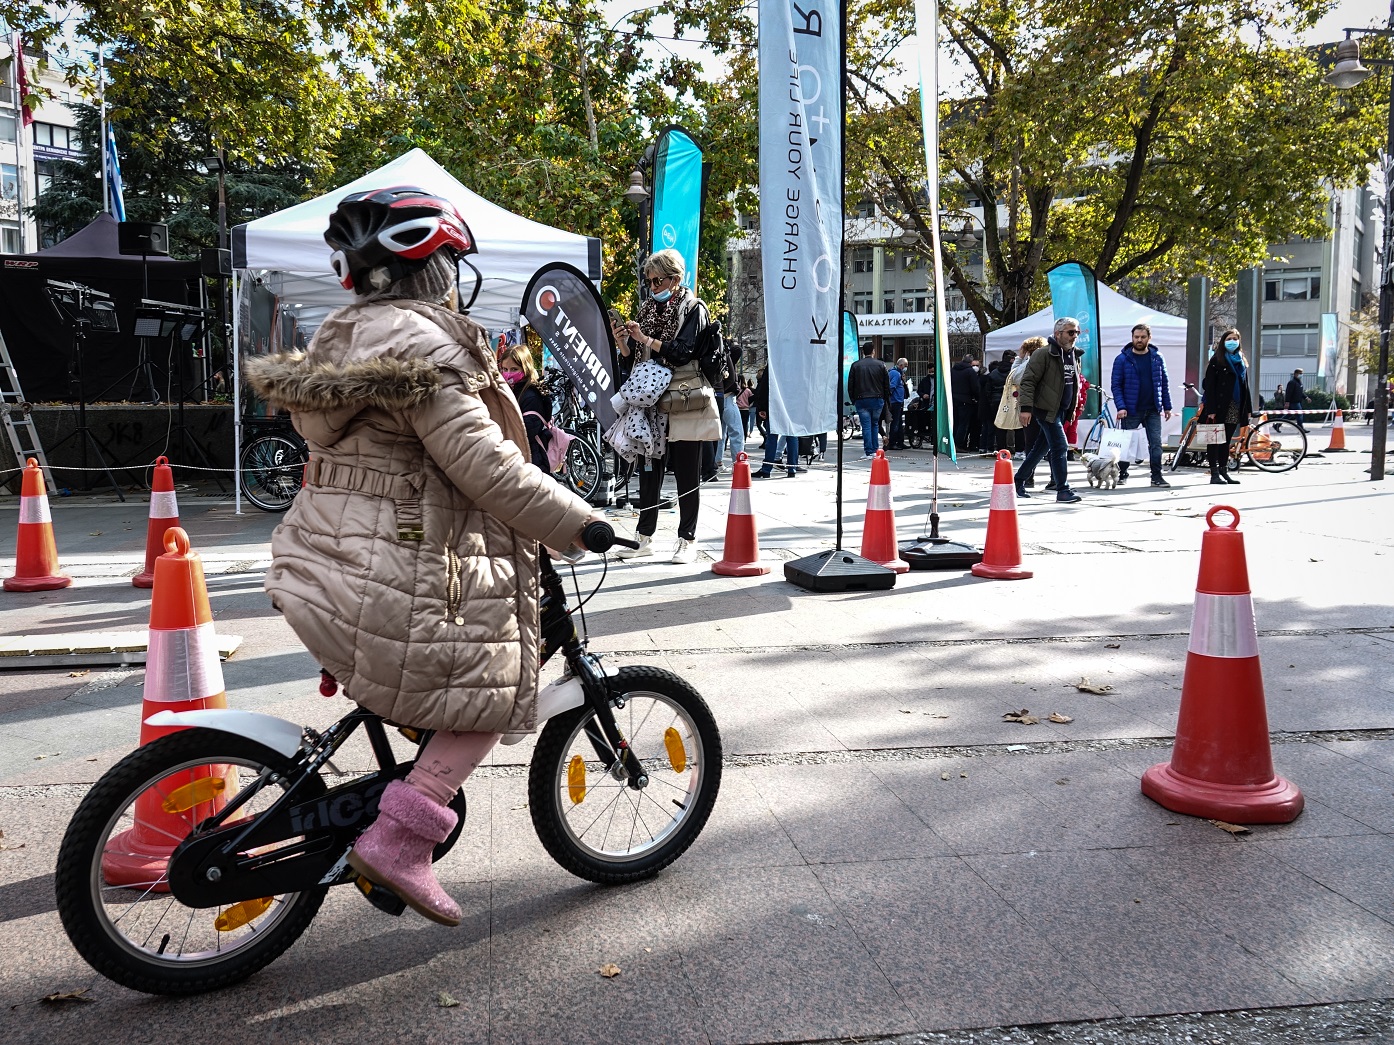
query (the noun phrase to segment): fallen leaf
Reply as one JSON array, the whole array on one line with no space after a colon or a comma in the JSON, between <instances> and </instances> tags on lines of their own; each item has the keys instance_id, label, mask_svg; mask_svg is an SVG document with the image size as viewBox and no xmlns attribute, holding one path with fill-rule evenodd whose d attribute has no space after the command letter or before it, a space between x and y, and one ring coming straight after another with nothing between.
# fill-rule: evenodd
<instances>
[{"instance_id":1,"label":"fallen leaf","mask_svg":"<svg viewBox=\"0 0 1394 1045\"><path fill-rule=\"evenodd\" d=\"M941 780L945 781L949 780L950 776L949 772L941 772Z\"/></svg>"},{"instance_id":2,"label":"fallen leaf","mask_svg":"<svg viewBox=\"0 0 1394 1045\"><path fill-rule=\"evenodd\" d=\"M1029 709L1024 708L1019 711L1010 711L1003 714L1002 719L1006 721L1015 722L1020 724L1031 725L1039 723L1039 718L1029 715Z\"/></svg>"},{"instance_id":3,"label":"fallen leaf","mask_svg":"<svg viewBox=\"0 0 1394 1045\"><path fill-rule=\"evenodd\" d=\"M1295 668L1295 664L1290 664L1289 667L1289 669L1291 669Z\"/></svg>"},{"instance_id":4,"label":"fallen leaf","mask_svg":"<svg viewBox=\"0 0 1394 1045\"><path fill-rule=\"evenodd\" d=\"M965 770L965 772L960 772L959 776L963 779L967 779L968 775Z\"/></svg>"},{"instance_id":5,"label":"fallen leaf","mask_svg":"<svg viewBox=\"0 0 1394 1045\"><path fill-rule=\"evenodd\" d=\"M34 757L34 760L41 760L45 759L49 757L54 757L61 754L63 752L55 752L44 754L39 755Z\"/></svg>"},{"instance_id":6,"label":"fallen leaf","mask_svg":"<svg viewBox=\"0 0 1394 1045\"><path fill-rule=\"evenodd\" d=\"M1119 649L1122 644L1116 643L1109 643L1105 644L1105 648L1112 649Z\"/></svg>"},{"instance_id":7,"label":"fallen leaf","mask_svg":"<svg viewBox=\"0 0 1394 1045\"><path fill-rule=\"evenodd\" d=\"M85 759L86 762L94 762L98 761L98 758L94 757L89 758Z\"/></svg>"},{"instance_id":8,"label":"fallen leaf","mask_svg":"<svg viewBox=\"0 0 1394 1045\"><path fill-rule=\"evenodd\" d=\"M1140 904L1143 902L1138 898L1134 898L1133 901L1136 904Z\"/></svg>"},{"instance_id":9,"label":"fallen leaf","mask_svg":"<svg viewBox=\"0 0 1394 1045\"><path fill-rule=\"evenodd\" d=\"M1233 835L1237 835L1251 833L1249 828L1242 826L1229 823L1213 819L1210 822L1219 828Z\"/></svg>"},{"instance_id":10,"label":"fallen leaf","mask_svg":"<svg viewBox=\"0 0 1394 1045\"><path fill-rule=\"evenodd\" d=\"M67 677L72 678L77 678L89 675L90 669L83 669L80 670L69 672Z\"/></svg>"},{"instance_id":11,"label":"fallen leaf","mask_svg":"<svg viewBox=\"0 0 1394 1045\"><path fill-rule=\"evenodd\" d=\"M1073 721L1073 717L1054 712L1048 716L1048 721L1059 724L1065 724Z\"/></svg>"},{"instance_id":12,"label":"fallen leaf","mask_svg":"<svg viewBox=\"0 0 1394 1045\"><path fill-rule=\"evenodd\" d=\"M606 963L597 970L600 975L606 978L614 978L621 974L622 971L620 967L612 963Z\"/></svg>"},{"instance_id":13,"label":"fallen leaf","mask_svg":"<svg viewBox=\"0 0 1394 1045\"><path fill-rule=\"evenodd\" d=\"M914 712L910 709L906 709L902 708L903 709L897 709L903 714L911 714Z\"/></svg>"},{"instance_id":14,"label":"fallen leaf","mask_svg":"<svg viewBox=\"0 0 1394 1045\"><path fill-rule=\"evenodd\" d=\"M936 719L946 720L950 717L948 716L949 715L925 713Z\"/></svg>"},{"instance_id":15,"label":"fallen leaf","mask_svg":"<svg viewBox=\"0 0 1394 1045\"><path fill-rule=\"evenodd\" d=\"M85 996L90 988L83 988L74 991L64 992L58 992L44 996L40 1001L53 1004L65 1002L92 1002L96 999Z\"/></svg>"},{"instance_id":16,"label":"fallen leaf","mask_svg":"<svg viewBox=\"0 0 1394 1045\"><path fill-rule=\"evenodd\" d=\"M1180 826L1178 821L1169 821L1164 824L1164 826Z\"/></svg>"},{"instance_id":17,"label":"fallen leaf","mask_svg":"<svg viewBox=\"0 0 1394 1045\"><path fill-rule=\"evenodd\" d=\"M644 950L647 953L652 953L652 948L648 947L645 947Z\"/></svg>"},{"instance_id":18,"label":"fallen leaf","mask_svg":"<svg viewBox=\"0 0 1394 1045\"><path fill-rule=\"evenodd\" d=\"M1065 785L1069 783L1069 778L1059 778L1054 782L1058 785Z\"/></svg>"},{"instance_id":19,"label":"fallen leaf","mask_svg":"<svg viewBox=\"0 0 1394 1045\"><path fill-rule=\"evenodd\" d=\"M447 992L442 991L438 993L437 1000L438 1007L446 1008L458 1007L461 1003Z\"/></svg>"},{"instance_id":20,"label":"fallen leaf","mask_svg":"<svg viewBox=\"0 0 1394 1045\"><path fill-rule=\"evenodd\" d=\"M1309 562L1316 563L1322 561L1322 560L1315 558L1309 558Z\"/></svg>"},{"instance_id":21,"label":"fallen leaf","mask_svg":"<svg viewBox=\"0 0 1394 1045\"><path fill-rule=\"evenodd\" d=\"M88 533L91 536L98 536L102 535L102 531L92 531Z\"/></svg>"},{"instance_id":22,"label":"fallen leaf","mask_svg":"<svg viewBox=\"0 0 1394 1045\"><path fill-rule=\"evenodd\" d=\"M1076 685L1077 690L1094 694L1103 695L1113 692L1114 686L1107 684L1098 684L1092 683L1087 677L1083 677Z\"/></svg>"}]
</instances>

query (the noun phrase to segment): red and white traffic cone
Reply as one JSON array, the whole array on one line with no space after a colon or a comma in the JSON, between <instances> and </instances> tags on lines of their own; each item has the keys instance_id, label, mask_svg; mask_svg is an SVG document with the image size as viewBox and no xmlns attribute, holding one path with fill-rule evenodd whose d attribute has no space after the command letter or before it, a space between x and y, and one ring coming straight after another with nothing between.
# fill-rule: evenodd
<instances>
[{"instance_id":1,"label":"red and white traffic cone","mask_svg":"<svg viewBox=\"0 0 1394 1045\"><path fill-rule=\"evenodd\" d=\"M153 587L155 563L164 550L164 535L169 528L180 526L179 513L171 469L165 456L158 456L155 462L149 513L145 567L143 571L132 579L133 586L147 589Z\"/></svg>"},{"instance_id":2,"label":"red and white traffic cone","mask_svg":"<svg viewBox=\"0 0 1394 1045\"><path fill-rule=\"evenodd\" d=\"M1030 579L1034 572L1023 569L1017 518L1015 481L1011 464L1011 452L1001 449L994 466L994 477L990 501L986 541L982 560L971 567L972 575L990 579Z\"/></svg>"},{"instance_id":3,"label":"red and white traffic cone","mask_svg":"<svg viewBox=\"0 0 1394 1045\"><path fill-rule=\"evenodd\" d=\"M883 450L877 450L872 461L867 504L865 512L861 553L862 557L897 573L909 572L909 564L900 558L896 538L894 508L891 486L889 461Z\"/></svg>"},{"instance_id":4,"label":"red and white traffic cone","mask_svg":"<svg viewBox=\"0 0 1394 1045\"><path fill-rule=\"evenodd\" d=\"M23 471L16 546L16 573L3 581L3 590L17 592L32 592L59 589L70 585L72 579L58 572L58 557L44 478L36 459L29 457Z\"/></svg>"},{"instance_id":5,"label":"red and white traffic cone","mask_svg":"<svg viewBox=\"0 0 1394 1045\"><path fill-rule=\"evenodd\" d=\"M1215 506L1207 514L1208 530L1203 534L1199 575L1182 690L1180 713L1171 760L1151 767L1142 777L1142 793L1172 811L1235 823L1287 823L1298 817L1305 803L1299 789L1273 772L1256 628L1242 535L1238 530L1239 514L1233 507ZM1215 526L1214 515L1228 512L1234 521L1227 527Z\"/></svg>"},{"instance_id":6,"label":"red and white traffic cone","mask_svg":"<svg viewBox=\"0 0 1394 1045\"><path fill-rule=\"evenodd\" d=\"M1338 407L1336 411L1329 444L1322 453L1341 452L1349 452L1345 444L1345 437L1342 411Z\"/></svg>"},{"instance_id":7,"label":"red and white traffic cone","mask_svg":"<svg viewBox=\"0 0 1394 1045\"><path fill-rule=\"evenodd\" d=\"M757 528L751 505L751 481L748 455L741 451L736 457L733 467L725 540L722 559L712 565L712 573L728 576L752 576L768 574L771 567L760 564Z\"/></svg>"},{"instance_id":8,"label":"red and white traffic cone","mask_svg":"<svg viewBox=\"0 0 1394 1045\"><path fill-rule=\"evenodd\" d=\"M141 746L183 727L153 727L145 721L163 710L178 712L226 707L224 685L201 559L190 551L187 533L177 526L165 533L165 553L156 560L141 718ZM169 857L199 821L219 810L226 798L237 792L235 768L210 765L187 770L164 777L135 800L134 826L110 839L102 856L103 878L107 884L168 891L163 879Z\"/></svg>"}]
</instances>

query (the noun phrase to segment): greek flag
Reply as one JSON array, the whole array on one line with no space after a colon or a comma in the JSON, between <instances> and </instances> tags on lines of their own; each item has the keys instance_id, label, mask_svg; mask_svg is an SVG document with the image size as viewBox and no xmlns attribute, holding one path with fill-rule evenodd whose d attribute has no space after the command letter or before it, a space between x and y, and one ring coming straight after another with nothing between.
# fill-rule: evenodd
<instances>
[{"instance_id":1,"label":"greek flag","mask_svg":"<svg viewBox=\"0 0 1394 1045\"><path fill-rule=\"evenodd\" d=\"M104 154L108 198L106 202L110 212L117 221L122 222L126 221L121 174L113 128L108 125Z\"/></svg>"}]
</instances>

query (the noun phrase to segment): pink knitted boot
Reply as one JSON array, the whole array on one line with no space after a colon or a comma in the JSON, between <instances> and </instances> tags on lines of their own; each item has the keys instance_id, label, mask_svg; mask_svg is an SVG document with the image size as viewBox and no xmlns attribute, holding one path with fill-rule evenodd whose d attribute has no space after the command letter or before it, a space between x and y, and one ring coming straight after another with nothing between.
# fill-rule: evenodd
<instances>
[{"instance_id":1,"label":"pink knitted boot","mask_svg":"<svg viewBox=\"0 0 1394 1045\"><path fill-rule=\"evenodd\" d=\"M380 798L378 818L360 837L347 858L348 865L371 881L389 889L416 911L431 920L449 926L457 926L461 919L461 909L443 889L434 875L431 856L435 845L445 840L457 822L457 816L451 809L440 805L400 781L392 781Z\"/></svg>"}]
</instances>

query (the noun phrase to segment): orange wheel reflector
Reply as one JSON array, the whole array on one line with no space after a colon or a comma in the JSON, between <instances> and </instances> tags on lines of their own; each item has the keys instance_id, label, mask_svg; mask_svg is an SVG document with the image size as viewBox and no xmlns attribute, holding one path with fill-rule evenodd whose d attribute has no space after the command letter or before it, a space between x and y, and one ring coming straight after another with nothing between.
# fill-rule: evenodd
<instances>
[{"instance_id":1,"label":"orange wheel reflector","mask_svg":"<svg viewBox=\"0 0 1394 1045\"><path fill-rule=\"evenodd\" d=\"M573 804L580 804L586 796L586 770L584 760L581 755L577 754L569 761L567 773L569 798Z\"/></svg>"},{"instance_id":2,"label":"orange wheel reflector","mask_svg":"<svg viewBox=\"0 0 1394 1045\"><path fill-rule=\"evenodd\" d=\"M220 932L230 932L245 925L259 917L269 909L273 902L272 896L242 901L230 907L215 919L215 929Z\"/></svg>"},{"instance_id":3,"label":"orange wheel reflector","mask_svg":"<svg viewBox=\"0 0 1394 1045\"><path fill-rule=\"evenodd\" d=\"M174 790L162 803L162 809L168 813L178 813L186 811L201 803L208 802L224 792L227 781L222 777L206 777L193 781Z\"/></svg>"},{"instance_id":4,"label":"orange wheel reflector","mask_svg":"<svg viewBox=\"0 0 1394 1045\"><path fill-rule=\"evenodd\" d=\"M671 726L666 729L664 736L664 742L670 764L675 772L682 773L687 765L687 755L683 741L677 730Z\"/></svg>"}]
</instances>

